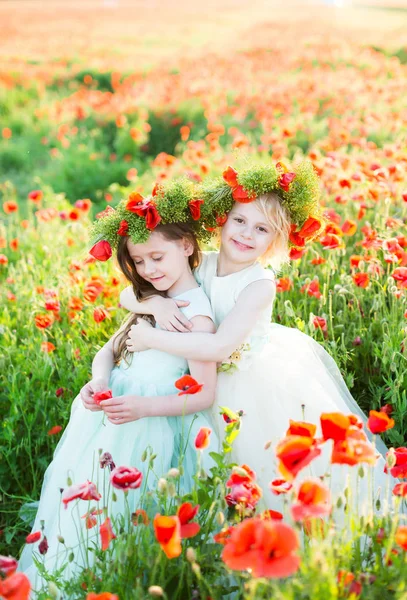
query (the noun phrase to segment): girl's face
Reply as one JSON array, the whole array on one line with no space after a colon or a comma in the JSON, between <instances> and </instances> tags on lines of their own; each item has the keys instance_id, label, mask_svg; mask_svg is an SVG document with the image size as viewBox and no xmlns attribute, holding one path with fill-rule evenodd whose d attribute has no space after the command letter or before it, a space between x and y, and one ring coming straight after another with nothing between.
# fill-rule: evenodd
<instances>
[{"instance_id":1,"label":"girl's face","mask_svg":"<svg viewBox=\"0 0 407 600\"><path fill-rule=\"evenodd\" d=\"M127 245L128 250L131 257L134 262L138 275L152 284L155 289L170 293L172 288L179 282L182 277L190 273L188 258L193 252L192 245L185 240L167 240L160 232L152 232L147 242L140 244L135 244L128 240Z\"/></svg>"},{"instance_id":2,"label":"girl's face","mask_svg":"<svg viewBox=\"0 0 407 600\"><path fill-rule=\"evenodd\" d=\"M221 244L222 250L232 262L240 264L249 264L253 262L263 255L268 249L274 238L274 234L263 213L258 207L255 202L244 204L235 202L226 222L222 229L221 236Z\"/></svg>"}]
</instances>

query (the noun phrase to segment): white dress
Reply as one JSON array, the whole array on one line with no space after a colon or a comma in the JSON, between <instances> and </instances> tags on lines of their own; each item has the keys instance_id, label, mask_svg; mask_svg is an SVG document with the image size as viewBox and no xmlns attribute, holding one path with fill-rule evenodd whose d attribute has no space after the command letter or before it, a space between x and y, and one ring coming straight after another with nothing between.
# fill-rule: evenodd
<instances>
[{"instance_id":1,"label":"white dress","mask_svg":"<svg viewBox=\"0 0 407 600\"><path fill-rule=\"evenodd\" d=\"M220 414L219 406L226 406L235 411L243 410L241 430L234 443L232 458L235 463L248 465L257 473L257 480L263 491L263 499L267 508L281 509L283 497L272 494L268 485L274 478L280 478L275 457L276 443L284 437L289 425L289 420L311 422L318 426L317 435L321 436L320 413L340 412L346 414L357 414L366 424L366 417L351 395L334 360L319 343L309 336L296 329L270 322L272 310L271 304L260 315L249 337L231 357L232 369L218 374L217 399L212 408L213 417L220 440L224 435L225 422ZM217 252L209 252L204 255L201 265L195 272L195 277L210 298L216 325L222 322L235 305L240 293L252 282L265 279L274 280L274 273L257 263L241 271L222 277L217 276ZM309 467L301 471L296 480L300 480L307 476L320 476L329 473L325 480L334 498L342 494L348 482L353 489L353 498L360 512L368 511L371 503L367 501L369 484L367 475L359 483L356 495L356 480L358 468L341 465L330 465L332 442L328 441L323 447L322 455L313 461ZM374 469L374 481L375 499L379 493L382 501L396 481L384 473L386 447L381 440L376 440L376 447L381 453ZM271 442L270 448L265 449L266 442Z\"/></svg>"},{"instance_id":2,"label":"white dress","mask_svg":"<svg viewBox=\"0 0 407 600\"><path fill-rule=\"evenodd\" d=\"M112 517L125 511L123 492L115 489L117 500L112 503L112 492L108 498L105 478L108 484L110 471L107 467L103 470L98 466L101 451L110 453L116 466L135 467L143 473L143 482L140 489L129 491L127 498L131 512L139 508L140 492L155 490L158 478L166 474L171 467L177 467L180 454L184 451L183 462L184 474L180 481L184 492L189 492L197 466L197 452L193 443L201 426L213 429L208 411L187 415L183 417L151 417L115 426L104 416L104 412L93 412L85 409L79 394L72 404L69 422L55 450L53 460L46 470L33 531L39 531L42 520L49 547L44 559L47 570L52 571L66 562L72 548L74 559L64 571L63 577L68 579L93 557L84 555L77 539L81 537L88 539L88 545L99 540L99 525L105 519L104 515L98 516L98 525L88 531L85 526L85 519L81 518L91 507L100 509L108 505L108 516ZM131 394L152 397L177 393L174 382L188 372L188 364L185 359L155 350L148 350L133 354L129 364L123 361L112 370L109 386L114 396ZM98 502L72 501L66 510L61 506L61 490L69 485L68 476L73 484L80 484L88 480L96 484L102 499ZM199 286L177 296L177 299L188 300L191 304L181 309L188 319L201 315L214 319L208 298ZM38 544L24 546L18 567L28 575L34 589L43 583L32 558L32 551L38 552ZM208 471L214 464L208 452L218 450L217 435L213 432L209 449L202 453L201 466ZM148 462L141 459L148 445L156 456L152 473L148 468ZM69 551L59 542L57 536L62 536Z\"/></svg>"}]
</instances>

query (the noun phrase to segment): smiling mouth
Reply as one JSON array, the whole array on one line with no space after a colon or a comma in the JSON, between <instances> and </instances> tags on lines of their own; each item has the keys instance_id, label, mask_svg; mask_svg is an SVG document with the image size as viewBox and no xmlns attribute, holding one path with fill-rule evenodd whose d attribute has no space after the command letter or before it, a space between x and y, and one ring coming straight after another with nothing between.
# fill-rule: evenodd
<instances>
[{"instance_id":1,"label":"smiling mouth","mask_svg":"<svg viewBox=\"0 0 407 600\"><path fill-rule=\"evenodd\" d=\"M243 243L237 241L233 239L232 240L237 247L242 250L249 250L254 249L253 247Z\"/></svg>"},{"instance_id":2,"label":"smiling mouth","mask_svg":"<svg viewBox=\"0 0 407 600\"><path fill-rule=\"evenodd\" d=\"M155 282L160 280L164 278L164 276L160 276L162 277L152 278L150 278L150 281Z\"/></svg>"}]
</instances>

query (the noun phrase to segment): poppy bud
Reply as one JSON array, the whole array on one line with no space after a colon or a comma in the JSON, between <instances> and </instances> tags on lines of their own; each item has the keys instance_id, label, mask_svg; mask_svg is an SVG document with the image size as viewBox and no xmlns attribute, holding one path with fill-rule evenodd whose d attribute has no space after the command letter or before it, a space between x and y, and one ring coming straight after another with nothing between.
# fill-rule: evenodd
<instances>
[{"instance_id":1,"label":"poppy bud","mask_svg":"<svg viewBox=\"0 0 407 600\"><path fill-rule=\"evenodd\" d=\"M159 586L153 585L148 588L148 592L151 596L156 597L162 597L164 596L164 592L162 588Z\"/></svg>"},{"instance_id":2,"label":"poppy bud","mask_svg":"<svg viewBox=\"0 0 407 600\"><path fill-rule=\"evenodd\" d=\"M167 491L167 482L164 478L160 478L158 481L157 488L159 492L164 493Z\"/></svg>"},{"instance_id":3,"label":"poppy bud","mask_svg":"<svg viewBox=\"0 0 407 600\"><path fill-rule=\"evenodd\" d=\"M186 557L189 562L194 563L196 560L196 553L193 547L188 547L186 551Z\"/></svg>"}]
</instances>

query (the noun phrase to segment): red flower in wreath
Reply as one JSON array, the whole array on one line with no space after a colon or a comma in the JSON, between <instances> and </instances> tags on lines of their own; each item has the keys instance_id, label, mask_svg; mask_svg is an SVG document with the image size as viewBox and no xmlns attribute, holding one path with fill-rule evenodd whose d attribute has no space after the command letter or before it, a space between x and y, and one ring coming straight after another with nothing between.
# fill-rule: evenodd
<instances>
[{"instance_id":1,"label":"red flower in wreath","mask_svg":"<svg viewBox=\"0 0 407 600\"><path fill-rule=\"evenodd\" d=\"M152 230L161 222L161 218L154 203L149 200L145 200L139 193L133 193L129 195L129 199L126 205L127 210L136 214L141 217L145 218L146 224L147 229Z\"/></svg>"},{"instance_id":2,"label":"red flower in wreath","mask_svg":"<svg viewBox=\"0 0 407 600\"><path fill-rule=\"evenodd\" d=\"M238 176L237 172L233 168L229 166L223 173L223 178L228 185L232 188L232 196L235 201L242 203L248 203L253 201L256 197L256 195L247 191L242 186L238 184Z\"/></svg>"},{"instance_id":3,"label":"red flower in wreath","mask_svg":"<svg viewBox=\"0 0 407 600\"><path fill-rule=\"evenodd\" d=\"M120 223L119 230L118 228L117 234L124 237L128 235L128 223L126 220L122 220Z\"/></svg>"},{"instance_id":4,"label":"red flower in wreath","mask_svg":"<svg viewBox=\"0 0 407 600\"><path fill-rule=\"evenodd\" d=\"M193 220L199 220L201 215L201 206L204 202L205 201L201 199L197 199L189 202L189 207Z\"/></svg>"},{"instance_id":5,"label":"red flower in wreath","mask_svg":"<svg viewBox=\"0 0 407 600\"><path fill-rule=\"evenodd\" d=\"M280 176L279 180L279 184L282 189L287 193L292 182L295 178L296 177L295 173L291 173L287 172L289 173L284 173Z\"/></svg>"}]
</instances>

